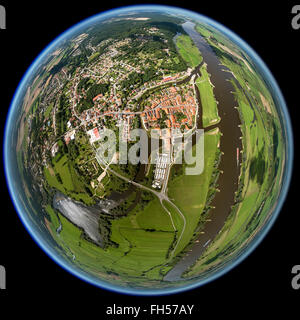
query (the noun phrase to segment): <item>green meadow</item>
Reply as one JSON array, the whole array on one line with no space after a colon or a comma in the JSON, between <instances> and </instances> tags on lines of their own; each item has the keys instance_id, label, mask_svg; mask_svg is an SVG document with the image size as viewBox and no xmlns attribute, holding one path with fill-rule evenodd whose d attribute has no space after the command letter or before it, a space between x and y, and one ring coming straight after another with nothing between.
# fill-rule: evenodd
<instances>
[{"instance_id":1,"label":"green meadow","mask_svg":"<svg viewBox=\"0 0 300 320\"><path fill-rule=\"evenodd\" d=\"M107 280L118 281L118 276L124 277L138 282L139 281L143 282L146 278L154 280L162 280L160 269L166 261L169 248L173 242L175 233L169 217L156 198L141 211L138 207L122 218L112 220L111 231L111 240L117 244L117 247L111 246L105 250L85 239L81 230L80 230L60 214L55 212L49 205L46 209L51 219L50 227L51 229L51 234L61 248L63 248L62 253L67 252L69 259L75 258L74 263L79 267L83 267L87 270L96 275L103 272L102 276ZM62 230L59 235L56 232L59 225L59 219L62 225Z\"/></svg>"},{"instance_id":2,"label":"green meadow","mask_svg":"<svg viewBox=\"0 0 300 320\"><path fill-rule=\"evenodd\" d=\"M75 169L72 161L69 159L67 154L62 155L58 153L52 162L52 166L44 167L44 173L46 180L50 187L54 188L70 196L76 200L80 200L89 205L94 203L94 199L87 194L85 184L80 180L78 175L75 171Z\"/></svg>"},{"instance_id":3,"label":"green meadow","mask_svg":"<svg viewBox=\"0 0 300 320\"><path fill-rule=\"evenodd\" d=\"M210 76L207 70L207 66L205 63L200 69L201 77L196 79L196 84L199 90L202 108L202 112L203 126L205 128L209 126L217 123L221 120L218 114L218 105L213 92L213 87L210 81Z\"/></svg>"},{"instance_id":4,"label":"green meadow","mask_svg":"<svg viewBox=\"0 0 300 320\"><path fill-rule=\"evenodd\" d=\"M220 138L220 133L217 129L205 132L204 141L204 148L205 162L204 171L199 175L186 175L184 174L171 180L168 186L168 195L185 216L186 220L186 227L181 241L176 250L175 255L181 251L188 245L195 230L206 218L204 213L209 193L214 191L214 187L210 188L211 182L212 174L215 169L215 163L219 150L218 146ZM173 209L170 204L168 207L173 215L178 214L174 208ZM182 229L178 230L178 235L181 233ZM184 189L184 197L182 193Z\"/></svg>"},{"instance_id":5,"label":"green meadow","mask_svg":"<svg viewBox=\"0 0 300 320\"><path fill-rule=\"evenodd\" d=\"M188 64L189 66L193 68L197 66L201 63L203 58L202 58L201 54L198 49L194 44L192 40L189 36L185 35L181 35L177 37L176 42L176 43L179 53L182 57Z\"/></svg>"}]
</instances>

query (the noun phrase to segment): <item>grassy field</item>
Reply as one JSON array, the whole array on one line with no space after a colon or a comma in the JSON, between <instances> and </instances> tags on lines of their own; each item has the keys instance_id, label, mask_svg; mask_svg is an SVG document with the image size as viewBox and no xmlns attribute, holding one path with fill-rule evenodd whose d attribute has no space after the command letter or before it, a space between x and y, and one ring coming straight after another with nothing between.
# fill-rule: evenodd
<instances>
[{"instance_id":1,"label":"grassy field","mask_svg":"<svg viewBox=\"0 0 300 320\"><path fill-rule=\"evenodd\" d=\"M179 253L189 242L200 221L206 218L202 216L204 208L205 208L208 194L210 190L211 177L214 170L214 166L216 159L220 137L220 133L217 129L212 132L209 131L205 133L204 141L205 165L203 173L199 175L185 175L185 174L173 179L169 184L168 189L168 195L170 199L174 199L174 203L178 206L181 211L185 215L187 224L180 244L177 248L175 254ZM168 207L174 215L178 213L169 205ZM182 190L184 190L184 197L182 194ZM179 235L182 228L178 232Z\"/></svg>"},{"instance_id":2,"label":"grassy field","mask_svg":"<svg viewBox=\"0 0 300 320\"><path fill-rule=\"evenodd\" d=\"M169 248L174 240L175 233L170 218L167 213L163 208L157 198L155 198L142 210L137 206L129 215L120 219L112 221L112 240L124 247L124 255L127 247L128 252L124 261L131 264L135 264L136 270L140 270L141 274L145 274L149 270L161 265L165 263ZM156 272L151 272L151 278L160 279L159 268L156 268ZM143 261L137 262L142 258ZM154 248L153 243L156 243Z\"/></svg>"},{"instance_id":3,"label":"grassy field","mask_svg":"<svg viewBox=\"0 0 300 320\"><path fill-rule=\"evenodd\" d=\"M186 35L181 35L177 37L176 43L179 53L182 57L188 64L191 67L195 67L199 65L202 61L202 57L198 49L194 44L190 37Z\"/></svg>"},{"instance_id":4,"label":"grassy field","mask_svg":"<svg viewBox=\"0 0 300 320\"><path fill-rule=\"evenodd\" d=\"M49 186L58 190L70 196L76 200L80 200L87 204L94 204L94 200L87 194L84 183L81 181L75 171L72 161L70 161L67 154L66 154L61 157L57 155L52 162L52 166L44 167L44 173L45 177ZM57 161L54 160L57 159Z\"/></svg>"},{"instance_id":5,"label":"grassy field","mask_svg":"<svg viewBox=\"0 0 300 320\"><path fill-rule=\"evenodd\" d=\"M172 226L170 218L165 210L162 210L162 207L157 197L146 207L146 209L139 213L136 218L137 223L139 227L145 229L149 229L153 228L157 230L164 231L169 231L173 232L174 230Z\"/></svg>"},{"instance_id":6,"label":"grassy field","mask_svg":"<svg viewBox=\"0 0 300 320\"><path fill-rule=\"evenodd\" d=\"M169 218L157 199L151 201L142 211L138 207L125 217L118 219L112 220L111 233L111 240L118 244L118 248L113 247L109 247L105 250L84 239L81 231L60 214L56 214L54 210L48 205L46 209L51 219L50 227L52 235L58 244L62 249L62 253L72 260L75 255L74 263L80 267L82 267L94 274L110 281L117 282L120 276L131 281L143 283L147 280L161 281L162 277L160 270L161 266L165 263L169 248L173 242L174 238L174 231ZM56 230L61 220L62 228L60 235L57 235Z\"/></svg>"},{"instance_id":7,"label":"grassy field","mask_svg":"<svg viewBox=\"0 0 300 320\"><path fill-rule=\"evenodd\" d=\"M155 232L146 231L142 229L136 229L131 227L129 228L120 228L119 231L120 235L124 238L124 250L129 245L128 251L124 251L124 256L118 262L118 268L132 275L142 275L147 273L151 268L161 265L165 263L167 251L172 242L174 237L172 232L155 231ZM158 279L158 274L152 274L152 277Z\"/></svg>"},{"instance_id":8,"label":"grassy field","mask_svg":"<svg viewBox=\"0 0 300 320\"><path fill-rule=\"evenodd\" d=\"M199 90L200 94L201 103L203 112L202 118L203 120L203 127L205 128L211 125L218 123L220 120L220 118L218 114L218 105L213 92L213 87L210 81L210 76L208 72L207 71L207 66L205 63L200 69L201 73L201 77L196 80L196 84Z\"/></svg>"},{"instance_id":9,"label":"grassy field","mask_svg":"<svg viewBox=\"0 0 300 320\"><path fill-rule=\"evenodd\" d=\"M66 256L71 260L73 259L73 254L75 257L74 264L80 267L84 267L88 270L95 274L98 272L105 272L106 268L112 265L115 261L121 257L121 256L116 249L112 249L111 248L112 252L107 252L90 242L86 240L82 237L82 231L75 226L61 215L60 213L56 214L52 208L47 207L47 212L50 216L51 219L51 223L50 227L52 230L53 237L61 248L61 253ZM62 230L59 235L55 232L59 225L59 220L61 220Z\"/></svg>"}]
</instances>

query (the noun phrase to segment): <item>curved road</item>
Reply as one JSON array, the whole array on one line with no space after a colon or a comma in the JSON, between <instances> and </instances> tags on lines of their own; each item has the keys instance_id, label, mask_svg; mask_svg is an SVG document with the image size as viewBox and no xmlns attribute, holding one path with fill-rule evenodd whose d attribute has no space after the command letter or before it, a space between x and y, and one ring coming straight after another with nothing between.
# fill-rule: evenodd
<instances>
[{"instance_id":1,"label":"curved road","mask_svg":"<svg viewBox=\"0 0 300 320\"><path fill-rule=\"evenodd\" d=\"M169 203L178 213L181 217L183 221L183 227L180 235L172 252L170 257L172 258L180 242L185 231L186 225L186 219L184 215L180 210L168 197L165 192L166 188L165 186L160 193L150 188L131 180L123 176L112 169L108 167L108 169L107 170L121 179L135 186L153 193L154 195L158 197L162 206L168 214L171 220L174 230L176 230L172 216L172 215L163 204L163 200ZM166 186L167 184L167 178L164 185ZM170 167L168 171L169 173L170 169Z\"/></svg>"}]
</instances>

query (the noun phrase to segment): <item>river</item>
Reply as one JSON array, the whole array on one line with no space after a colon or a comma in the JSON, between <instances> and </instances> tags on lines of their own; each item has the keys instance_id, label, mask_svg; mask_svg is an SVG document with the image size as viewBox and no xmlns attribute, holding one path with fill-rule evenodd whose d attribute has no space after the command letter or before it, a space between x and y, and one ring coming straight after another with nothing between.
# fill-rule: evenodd
<instances>
[{"instance_id":1,"label":"river","mask_svg":"<svg viewBox=\"0 0 300 320\"><path fill-rule=\"evenodd\" d=\"M169 272L163 279L167 281L179 281L183 272L193 265L199 258L205 250L209 243L215 238L222 228L231 211L231 207L234 203L234 199L238 186L238 180L240 172L240 163L237 163L237 148L242 151L242 142L240 138L242 134L239 126L241 123L238 110L233 107L238 106L233 93L235 90L230 80L234 79L228 68L221 64L218 58L209 45L203 38L194 28L195 24L191 22L185 22L182 26L185 31L191 38L203 56L203 60L207 65L207 69L211 76L211 81L214 86L214 93L215 97L218 102L218 110L221 121L217 124L206 129L218 127L223 135L220 137L220 149L223 153L219 167L222 172L217 182L220 192L216 192L215 196L211 204L212 208L209 213L209 217L210 221L205 223L203 230L204 233L198 236L195 243L191 246L190 250ZM198 124L198 128L202 129L202 120L199 116Z\"/></svg>"}]
</instances>

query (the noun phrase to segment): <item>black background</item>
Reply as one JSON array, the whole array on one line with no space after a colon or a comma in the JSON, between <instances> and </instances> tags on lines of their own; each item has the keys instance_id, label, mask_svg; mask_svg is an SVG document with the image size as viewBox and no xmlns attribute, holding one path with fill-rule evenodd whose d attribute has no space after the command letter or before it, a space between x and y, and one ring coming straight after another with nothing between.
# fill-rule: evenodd
<instances>
[{"instance_id":1,"label":"black background","mask_svg":"<svg viewBox=\"0 0 300 320\"><path fill-rule=\"evenodd\" d=\"M7 272L7 290L0 290L0 318L2 308L12 302L15 307L10 308L12 314L19 311L25 314L30 313L38 315L36 308L37 304L44 308L40 315L49 314L59 316L63 310L70 314L84 311L87 317L92 316L96 319L124 319L120 316L110 317L105 315L106 307L116 303L122 305L135 306L155 304L176 304L187 303L195 305L194 319L206 316L261 316L262 312L266 314L285 310L285 317L289 318L288 313L295 313L300 297L300 290L293 290L291 286L291 270L293 266L300 263L300 237L299 231L300 215L298 203L299 188L297 184L299 176L297 146L297 128L300 88L299 84L300 66L299 52L300 48L300 30L293 30L291 26L291 9L297 2L284 2L263 6L263 2L243 1L236 2L226 1L199 0L194 4L190 1L151 1L150 2L152 3L169 4L193 10L208 16L225 25L246 41L263 59L273 74L279 85L286 100L293 124L295 151L293 178L287 198L278 219L264 240L254 252L236 268L222 277L200 288L179 294L160 297L140 297L123 295L99 289L78 279L58 266L35 244L17 216L7 190L3 168L0 172L1 177L0 234L0 265L5 265ZM69 27L94 14L119 6L140 3L151 3L147 1L82 1L78 3L74 1L37 1L0 1L7 11L7 30L0 30L0 122L0 131L2 140L9 105L17 86L23 75L39 53L54 39ZM192 318L172 316L167 318L171 319ZM26 303L26 310L19 307L21 303ZM146 316L147 320L163 318Z\"/></svg>"}]
</instances>

